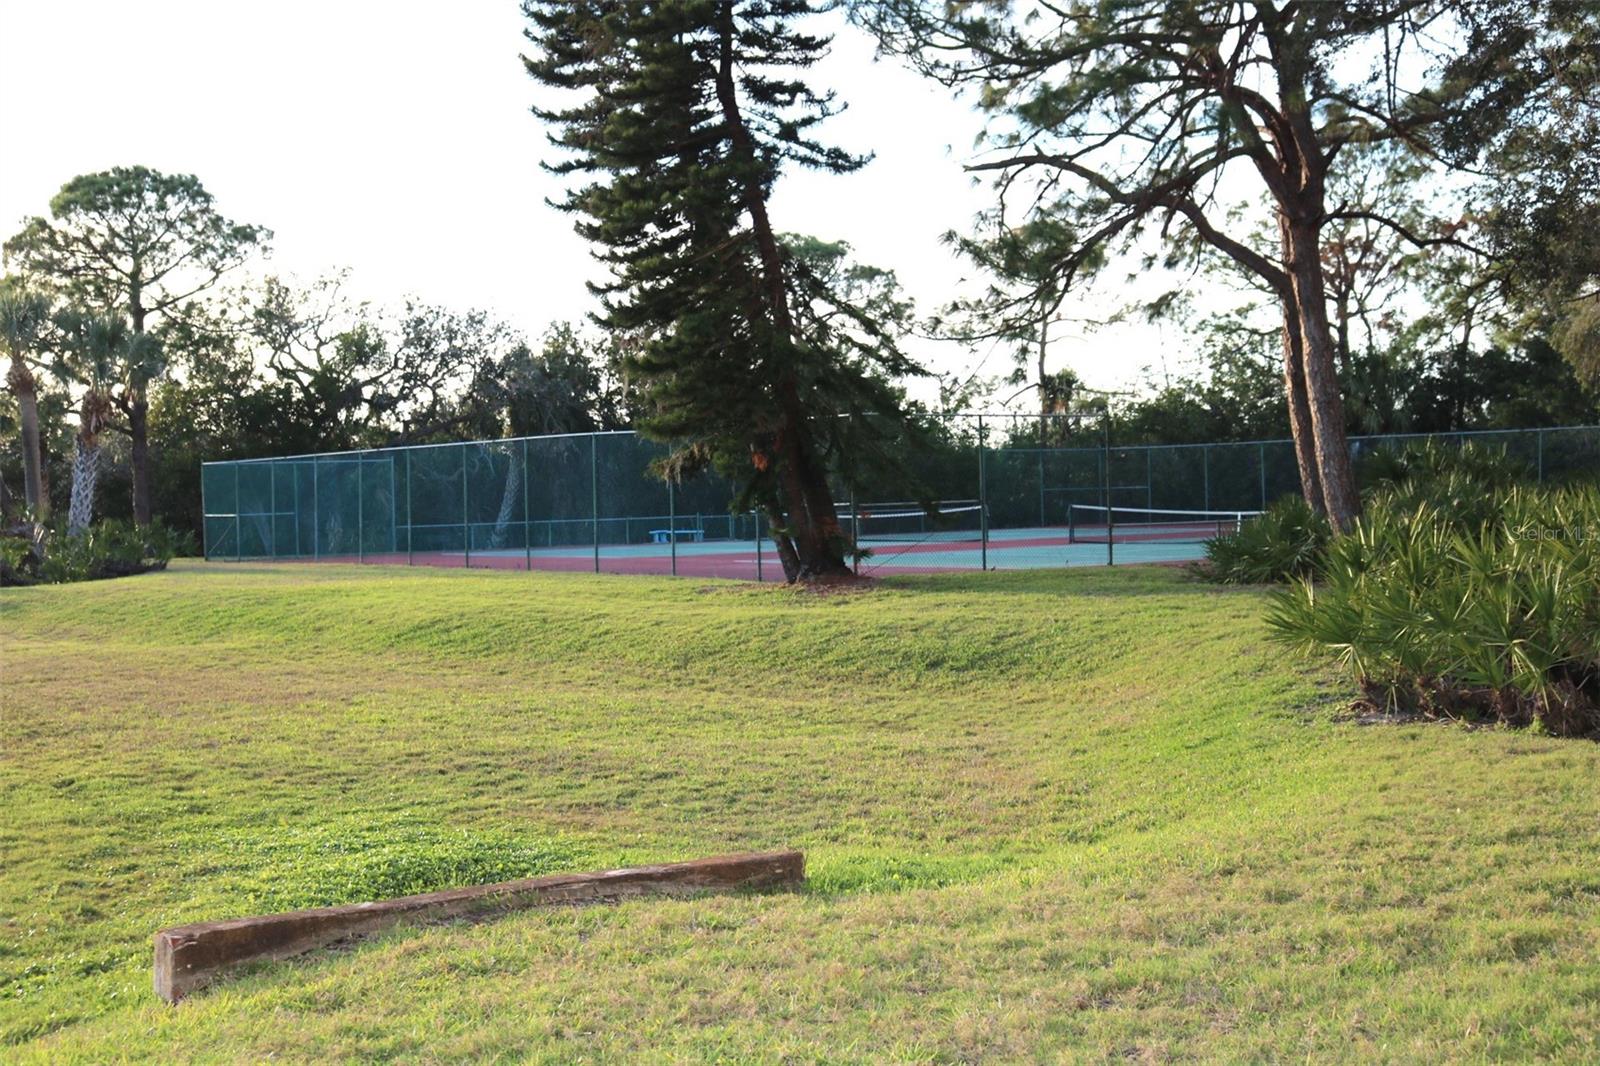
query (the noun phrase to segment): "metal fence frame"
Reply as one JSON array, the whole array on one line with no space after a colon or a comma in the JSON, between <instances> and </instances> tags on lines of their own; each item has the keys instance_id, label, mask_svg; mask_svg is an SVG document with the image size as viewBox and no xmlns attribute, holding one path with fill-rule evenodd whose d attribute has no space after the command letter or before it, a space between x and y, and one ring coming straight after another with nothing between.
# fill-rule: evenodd
<instances>
[{"instance_id":1,"label":"metal fence frame","mask_svg":"<svg viewBox=\"0 0 1600 1066\"><path fill-rule=\"evenodd\" d=\"M633 455L666 452L630 430L411 445L202 463L203 545L207 559L344 559L415 563L418 552L459 552L467 567L487 525L494 526L489 542L502 553L501 534L516 527L528 570L533 568L536 528L547 546L590 548L594 573L603 570L602 545L635 543L636 524L654 537L664 529L670 573L678 573L679 538L704 536L707 518L725 525L729 541L750 540L759 577L765 570L765 528L760 514L706 508L707 495L734 497L732 484L702 481L693 486L665 482L665 509L630 506L627 489L602 490L602 474L612 480L645 477L644 463L601 463L602 446ZM1015 526L1015 516L1034 509L1020 494L1036 495L1038 522L1046 525L1053 510L1088 501L1113 507L1178 507L1194 510L1258 510L1300 487L1291 439L1194 444L1116 445L1104 424L1097 445L1028 445L1016 427L1037 421L1044 442L1043 417L1006 412L953 415L949 425L961 427L943 473L965 486L974 477L979 518L980 568L989 569L990 526ZM1350 437L1355 458L1380 446L1429 439L1458 443L1480 439L1517 447L1544 482L1553 435L1576 435L1594 470L1600 473L1600 425ZM460 516L447 523L417 523L414 457L446 454L459 452ZM588 499L568 516L534 518L532 490L557 484L534 479L532 449L560 449L589 479L587 494L579 483L558 485ZM494 477L509 486L521 467L520 520L508 516L504 497L494 522L475 521L469 466L473 458L504 456L507 471ZM320 514L325 493L347 506L354 469L354 533ZM858 543L861 521L854 487L834 496ZM1036 468L1037 486L1024 486L1019 476L997 489L997 465ZM248 496L266 503L266 511L242 509L245 476L256 481ZM218 489L231 489L232 510L212 509ZM989 440L1006 420L1013 426L1010 441L996 445ZM970 475L959 474L961 449L973 451ZM603 526L621 525L621 539L603 540ZM633 491L657 492L661 482L646 478ZM587 527L587 544L571 528L558 537L556 526ZM442 539L445 548L418 546L419 537ZM679 513L687 487L695 499ZM1073 469L1094 474L1073 483ZM1158 469L1169 483L1157 494ZM309 524L301 504L310 499ZM1108 542L1107 564L1116 561ZM942 498L966 499L965 491Z\"/></svg>"}]
</instances>

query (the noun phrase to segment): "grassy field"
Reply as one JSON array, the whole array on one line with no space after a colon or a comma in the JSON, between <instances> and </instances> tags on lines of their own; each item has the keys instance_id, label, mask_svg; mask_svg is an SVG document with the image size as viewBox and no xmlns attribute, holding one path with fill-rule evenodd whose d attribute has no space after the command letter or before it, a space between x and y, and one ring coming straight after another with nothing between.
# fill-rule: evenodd
<instances>
[{"instance_id":1,"label":"grassy field","mask_svg":"<svg viewBox=\"0 0 1600 1066\"><path fill-rule=\"evenodd\" d=\"M365 568L183 564L139 579L1 592L0 1059L8 1061L406 1059L823 1061L1600 1059L1600 745L1516 733L1337 722L1350 692L1332 676L1264 642L1258 592L1207 588L1170 569L989 574L894 580L866 593L817 596L780 588L659 579ZM149 990L150 935L170 924L545 872L787 846L806 849L812 879L806 892L527 913L481 924L402 929L353 948L254 971L168 1009Z\"/></svg>"}]
</instances>

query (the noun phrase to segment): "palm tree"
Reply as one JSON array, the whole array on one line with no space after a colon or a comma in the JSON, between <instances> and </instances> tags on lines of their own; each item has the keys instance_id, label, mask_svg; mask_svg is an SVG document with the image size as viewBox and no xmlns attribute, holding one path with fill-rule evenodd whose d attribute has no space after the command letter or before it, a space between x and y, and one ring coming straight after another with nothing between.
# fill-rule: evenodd
<instances>
[{"instance_id":1,"label":"palm tree","mask_svg":"<svg viewBox=\"0 0 1600 1066\"><path fill-rule=\"evenodd\" d=\"M148 333L131 331L122 318L73 315L63 317L62 324L69 342L64 345L68 358L57 363L56 374L85 387L80 409L80 426L75 442L70 503L67 528L70 535L81 534L92 521L94 497L98 474L101 433L109 426L113 413L112 385L118 371L142 366L159 357L159 342Z\"/></svg>"},{"instance_id":2,"label":"palm tree","mask_svg":"<svg viewBox=\"0 0 1600 1066\"><path fill-rule=\"evenodd\" d=\"M0 280L0 337L9 358L7 385L17 399L22 430L25 500L35 522L47 517L48 503L43 490L42 458L37 400L37 385L30 363L31 354L36 351L50 321L50 303L46 297L28 288L22 279L13 276Z\"/></svg>"}]
</instances>

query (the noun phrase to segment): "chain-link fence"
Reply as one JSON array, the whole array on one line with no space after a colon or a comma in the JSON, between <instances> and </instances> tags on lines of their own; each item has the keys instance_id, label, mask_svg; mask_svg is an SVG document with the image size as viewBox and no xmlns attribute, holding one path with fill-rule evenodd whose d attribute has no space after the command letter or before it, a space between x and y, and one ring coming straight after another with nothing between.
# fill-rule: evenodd
<instances>
[{"instance_id":1,"label":"chain-link fence","mask_svg":"<svg viewBox=\"0 0 1600 1066\"><path fill-rule=\"evenodd\" d=\"M783 577L763 515L737 507L738 486L709 472L675 484L662 479L651 468L669 449L630 432L606 432L416 446L203 464L206 558L300 560L660 574L776 580ZM1289 440L1188 445L1116 445L1113 428L1093 419L1006 415L961 415L947 420L931 440L907 446L883 472L836 488L839 518L857 546L863 574L1188 561L1202 556L1204 541L1300 488L1293 449ZM1473 441L1520 459L1541 482L1600 476L1600 426L1437 434L1447 443ZM1355 458L1426 436L1352 437Z\"/></svg>"}]
</instances>

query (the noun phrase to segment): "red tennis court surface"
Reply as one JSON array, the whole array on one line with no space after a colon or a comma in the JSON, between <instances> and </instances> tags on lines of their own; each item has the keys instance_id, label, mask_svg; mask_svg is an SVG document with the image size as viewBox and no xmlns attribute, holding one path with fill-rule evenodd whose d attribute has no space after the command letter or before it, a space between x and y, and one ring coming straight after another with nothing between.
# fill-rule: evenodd
<instances>
[{"instance_id":1,"label":"red tennis court surface","mask_svg":"<svg viewBox=\"0 0 1600 1066\"><path fill-rule=\"evenodd\" d=\"M873 553L861 561L860 573L878 576L966 571L1144 563L1178 563L1202 558L1204 539L1215 532L1213 527L1148 526L1116 528L1114 545L1107 546L1105 528L1079 528L1070 539L1065 529L992 530L987 545L970 533L959 538L880 542L869 545ZM678 544L675 557L671 545L648 544L521 550L383 552L318 556L320 562L629 574L772 581L783 581L782 568L769 540L758 550L753 542L708 541Z\"/></svg>"}]
</instances>

